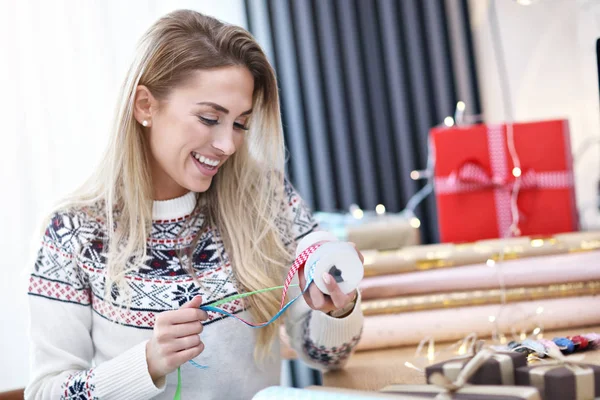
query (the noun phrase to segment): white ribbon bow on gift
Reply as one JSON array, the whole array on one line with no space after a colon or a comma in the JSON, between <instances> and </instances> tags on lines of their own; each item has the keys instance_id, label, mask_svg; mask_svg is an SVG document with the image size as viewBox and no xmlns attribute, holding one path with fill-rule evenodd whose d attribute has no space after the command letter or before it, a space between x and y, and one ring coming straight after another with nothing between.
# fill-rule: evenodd
<instances>
[{"instance_id":1,"label":"white ribbon bow on gift","mask_svg":"<svg viewBox=\"0 0 600 400\"><path fill-rule=\"evenodd\" d=\"M550 348L546 350L546 355L552 360L542 359L534 356L533 358L540 363L531 367L530 374L530 384L535 387L543 394L545 391L545 373L551 370L564 367L573 372L575 379L575 393L576 397L572 400L586 400L595 398L595 381L594 370L580 361L586 356L582 355L565 357L558 349Z\"/></svg>"},{"instance_id":2,"label":"white ribbon bow on gift","mask_svg":"<svg viewBox=\"0 0 600 400\"><path fill-rule=\"evenodd\" d=\"M494 354L491 350L485 349L480 349L470 361L466 363L459 373L457 377L453 380L439 373L433 373L429 379L430 383L446 390L438 394L435 398L435 400L452 400L453 394L465 386L468 381L487 360Z\"/></svg>"}]
</instances>

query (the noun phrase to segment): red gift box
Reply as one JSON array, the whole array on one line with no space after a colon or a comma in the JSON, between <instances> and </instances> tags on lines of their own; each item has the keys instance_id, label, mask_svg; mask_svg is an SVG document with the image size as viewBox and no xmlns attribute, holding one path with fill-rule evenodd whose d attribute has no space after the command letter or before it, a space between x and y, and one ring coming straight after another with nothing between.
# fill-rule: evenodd
<instances>
[{"instance_id":1,"label":"red gift box","mask_svg":"<svg viewBox=\"0 0 600 400\"><path fill-rule=\"evenodd\" d=\"M507 125L476 125L434 128L430 133L436 159L434 184L439 220L441 242L469 242L485 239L507 237L517 234L529 236L546 235L579 230L575 197L568 120L555 120L512 124L512 135L507 134ZM515 169L515 156L521 167ZM510 144L514 144L513 153Z\"/></svg>"}]
</instances>

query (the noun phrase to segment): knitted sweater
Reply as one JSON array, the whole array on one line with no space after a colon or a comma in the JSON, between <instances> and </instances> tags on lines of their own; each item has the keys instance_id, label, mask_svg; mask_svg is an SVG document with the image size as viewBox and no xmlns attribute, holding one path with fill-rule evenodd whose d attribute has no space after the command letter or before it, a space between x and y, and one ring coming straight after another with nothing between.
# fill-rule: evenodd
<instances>
[{"instance_id":1,"label":"knitted sweater","mask_svg":"<svg viewBox=\"0 0 600 400\"><path fill-rule=\"evenodd\" d=\"M32 368L30 381L25 394L25 399L173 399L178 373L169 374L159 387L155 386L148 372L145 347L152 334L155 318L160 312L176 309L197 295L201 295L205 306L237 292L234 275L218 231L210 227L204 227L201 214L195 224L187 223L195 206L195 193L189 193L180 198L154 203L152 231L148 241L148 267L126 276L132 296L130 310L113 307L120 295L116 289L106 299L104 287L106 269L102 243L106 233L100 207L58 213L54 215L44 235L29 286ZM199 399L249 399L262 388L280 384L280 361L279 342L274 343L272 351L275 357L257 365L253 357L257 331L233 319L211 312L201 335L206 350L194 361L209 368L199 370L188 362L181 366L183 397ZM340 319L333 318L321 312L311 310L301 297L284 315L286 327L292 346L306 363L321 370L342 367L360 338L363 316L360 310L360 298L351 315ZM286 183L287 201L277 222L279 227L296 239L290 246L295 248L297 241L317 227L306 205L290 185ZM177 249L189 247L196 235L201 235L192 255L193 268L203 287L197 287L176 257ZM219 306L246 319L253 319L240 300Z\"/></svg>"}]
</instances>

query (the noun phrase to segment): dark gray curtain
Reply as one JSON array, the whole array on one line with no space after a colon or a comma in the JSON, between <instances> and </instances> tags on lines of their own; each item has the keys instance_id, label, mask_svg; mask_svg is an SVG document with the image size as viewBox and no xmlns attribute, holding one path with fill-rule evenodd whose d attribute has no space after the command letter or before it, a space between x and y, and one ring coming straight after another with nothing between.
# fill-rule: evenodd
<instances>
[{"instance_id":1,"label":"dark gray curtain","mask_svg":"<svg viewBox=\"0 0 600 400\"><path fill-rule=\"evenodd\" d=\"M425 183L412 181L409 175L412 170L425 168L427 161L427 138L429 129L453 114L457 100L466 101L468 114L480 114L478 91L466 0L246 0L249 29L263 47L277 72L281 93L282 116L289 155L288 174L299 191L314 210L325 211L347 210L352 203L371 210L381 202L391 212L401 211L409 199ZM300 387L321 383L321 375L297 362L285 362L282 384ZM424 242L438 241L436 202L432 194L416 212L421 220Z\"/></svg>"},{"instance_id":2,"label":"dark gray curtain","mask_svg":"<svg viewBox=\"0 0 600 400\"><path fill-rule=\"evenodd\" d=\"M365 209L373 209L381 202L390 212L401 211L408 200L424 183L410 180L410 171L425 168L427 157L427 137L429 129L453 114L457 100L465 100L470 114L479 114L478 91L466 0L246 0L249 28L264 48L276 69L281 90L282 116L289 155L288 172L292 181L313 209L321 211L346 210L354 203ZM438 241L435 201L431 195L419 209L425 243Z\"/></svg>"}]
</instances>

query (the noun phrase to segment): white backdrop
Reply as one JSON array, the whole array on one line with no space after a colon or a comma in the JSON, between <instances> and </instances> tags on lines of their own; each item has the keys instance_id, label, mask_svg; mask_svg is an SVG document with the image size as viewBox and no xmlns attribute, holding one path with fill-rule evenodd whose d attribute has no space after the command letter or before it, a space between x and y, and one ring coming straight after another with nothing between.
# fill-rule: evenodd
<instances>
[{"instance_id":1,"label":"white backdrop","mask_svg":"<svg viewBox=\"0 0 600 400\"><path fill-rule=\"evenodd\" d=\"M590 148L575 162L576 194L584 229L600 229L600 213L595 205L598 200L598 183L600 179L600 114L598 76L595 49L596 38L600 38L600 2L596 0L536 0L532 5L524 6L510 0L494 0L500 21L500 29L516 121L558 118L568 118L570 122L572 147L574 152L582 148ZM490 2L481 0L470 0L470 10L482 104L487 122L497 122L505 120L490 28Z\"/></svg>"},{"instance_id":2,"label":"white backdrop","mask_svg":"<svg viewBox=\"0 0 600 400\"><path fill-rule=\"evenodd\" d=\"M0 170L2 202L0 209L0 275L0 391L25 386L28 377L26 271L32 260L35 243L33 238L44 215L58 199L73 189L89 175L99 159L106 143L117 93L130 61L137 41L148 26L163 14L178 8L190 8L245 27L246 18L243 0L51 0L0 0L0 124L1 134Z\"/></svg>"}]
</instances>

